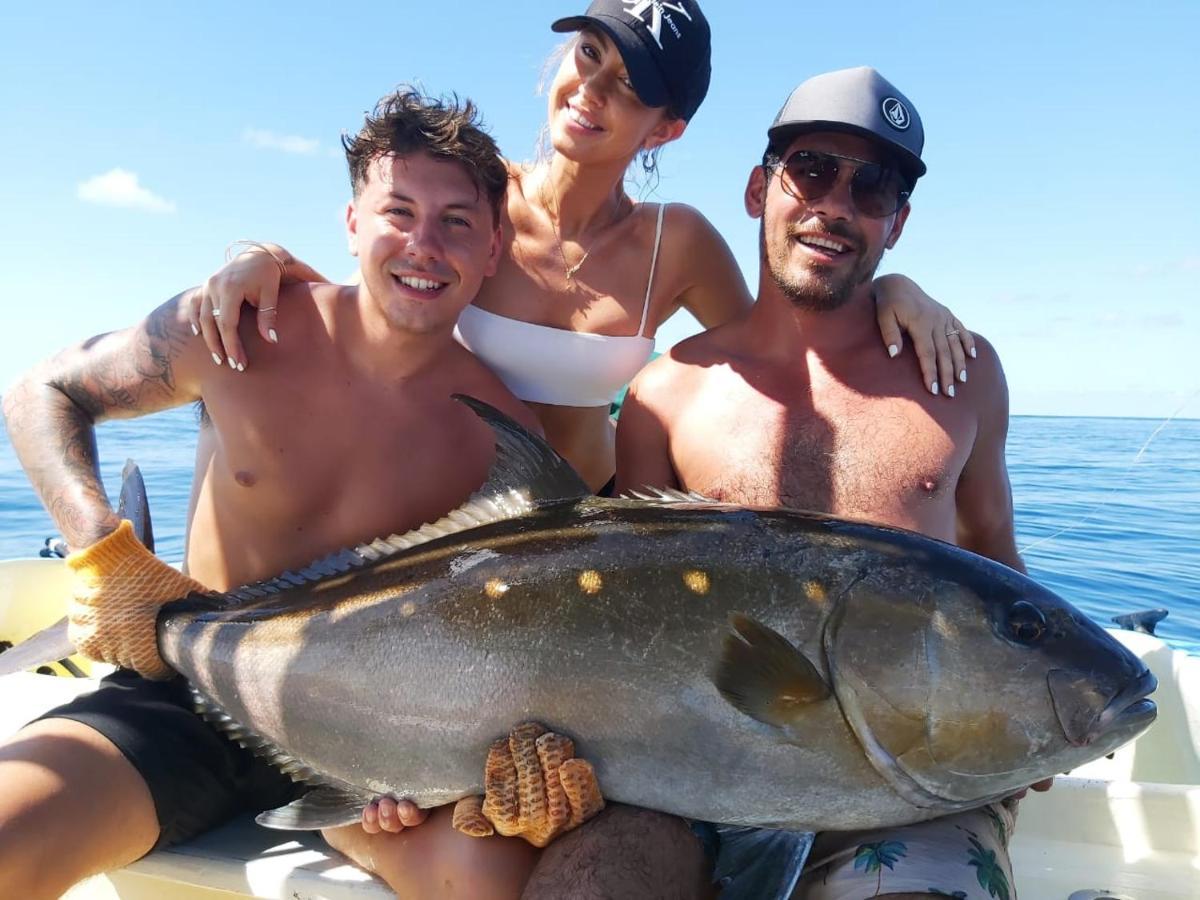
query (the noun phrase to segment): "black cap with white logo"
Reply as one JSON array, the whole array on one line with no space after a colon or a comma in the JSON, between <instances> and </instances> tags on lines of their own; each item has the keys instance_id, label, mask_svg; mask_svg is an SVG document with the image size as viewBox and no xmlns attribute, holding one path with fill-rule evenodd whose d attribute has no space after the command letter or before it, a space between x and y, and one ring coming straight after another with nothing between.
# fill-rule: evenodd
<instances>
[{"instance_id":1,"label":"black cap with white logo","mask_svg":"<svg viewBox=\"0 0 1200 900\"><path fill-rule=\"evenodd\" d=\"M575 31L591 26L601 29L618 48L637 96L647 105L653 107L669 106L685 120L691 120L706 95L711 75L711 37L708 23L695 0L595 0L583 15L560 18L552 24L552 30L559 33Z\"/></svg>"},{"instance_id":2,"label":"black cap with white logo","mask_svg":"<svg viewBox=\"0 0 1200 900\"><path fill-rule=\"evenodd\" d=\"M873 68L859 67L826 73L806 80L791 93L768 132L769 141L775 147L788 142L798 133L810 131L839 131L857 134L881 142L895 154L903 170L914 181L928 170L920 158L924 142L923 126L915 108L907 98Z\"/></svg>"}]
</instances>

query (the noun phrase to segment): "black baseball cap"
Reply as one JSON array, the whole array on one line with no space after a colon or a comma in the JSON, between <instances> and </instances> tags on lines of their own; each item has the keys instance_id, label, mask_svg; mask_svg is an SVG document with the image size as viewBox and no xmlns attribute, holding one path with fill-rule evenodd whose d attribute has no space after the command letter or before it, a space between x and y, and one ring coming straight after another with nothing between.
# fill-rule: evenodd
<instances>
[{"instance_id":1,"label":"black baseball cap","mask_svg":"<svg viewBox=\"0 0 1200 900\"><path fill-rule=\"evenodd\" d=\"M691 120L707 93L711 74L711 33L707 21L695 0L594 0L584 14L559 19L552 24L552 30L561 33L576 31L589 26L599 28L614 42L621 55L636 93L641 101L651 107L669 106L685 120Z\"/></svg>"},{"instance_id":2,"label":"black baseball cap","mask_svg":"<svg viewBox=\"0 0 1200 900\"><path fill-rule=\"evenodd\" d=\"M838 131L858 134L881 143L894 153L903 171L913 182L928 171L921 158L924 141L923 124L913 104L874 68L858 67L821 74L806 80L791 93L767 133L771 146L778 147L791 141L799 133L813 131Z\"/></svg>"}]
</instances>

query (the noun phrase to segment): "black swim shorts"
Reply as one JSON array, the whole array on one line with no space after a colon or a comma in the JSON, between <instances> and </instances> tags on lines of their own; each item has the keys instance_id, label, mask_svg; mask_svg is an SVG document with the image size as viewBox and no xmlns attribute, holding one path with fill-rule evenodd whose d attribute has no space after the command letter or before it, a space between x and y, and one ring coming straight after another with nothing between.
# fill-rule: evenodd
<instances>
[{"instance_id":1,"label":"black swim shorts","mask_svg":"<svg viewBox=\"0 0 1200 900\"><path fill-rule=\"evenodd\" d=\"M303 787L222 735L194 712L187 683L181 677L168 681L152 681L126 670L119 670L101 681L99 689L44 714L41 718L67 718L90 726L114 743L137 770L150 788L161 830L155 849L181 842L227 821L238 813L262 811L289 803L303 792Z\"/></svg>"}]
</instances>

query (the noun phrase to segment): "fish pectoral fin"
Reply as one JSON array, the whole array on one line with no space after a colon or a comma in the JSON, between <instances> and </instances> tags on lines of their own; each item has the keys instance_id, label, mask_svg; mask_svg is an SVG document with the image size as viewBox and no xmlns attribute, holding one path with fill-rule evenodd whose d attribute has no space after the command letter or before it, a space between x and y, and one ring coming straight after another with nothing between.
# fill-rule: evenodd
<instances>
[{"instance_id":1,"label":"fish pectoral fin","mask_svg":"<svg viewBox=\"0 0 1200 900\"><path fill-rule=\"evenodd\" d=\"M790 897L798 881L815 837L814 833L718 825L719 844L713 878L720 887L720 900L783 900Z\"/></svg>"},{"instance_id":2,"label":"fish pectoral fin","mask_svg":"<svg viewBox=\"0 0 1200 900\"><path fill-rule=\"evenodd\" d=\"M328 786L313 789L295 801L282 807L260 813L256 818L256 822L264 827L281 830L316 830L359 823L364 809L374 798L371 794L351 789Z\"/></svg>"},{"instance_id":3,"label":"fish pectoral fin","mask_svg":"<svg viewBox=\"0 0 1200 900\"><path fill-rule=\"evenodd\" d=\"M767 626L744 614L734 613L729 619L735 633L726 635L720 659L713 677L714 684L725 699L742 712L762 722L779 727L792 726L811 703L819 702L830 696L829 686L814 665L785 638Z\"/></svg>"}]
</instances>

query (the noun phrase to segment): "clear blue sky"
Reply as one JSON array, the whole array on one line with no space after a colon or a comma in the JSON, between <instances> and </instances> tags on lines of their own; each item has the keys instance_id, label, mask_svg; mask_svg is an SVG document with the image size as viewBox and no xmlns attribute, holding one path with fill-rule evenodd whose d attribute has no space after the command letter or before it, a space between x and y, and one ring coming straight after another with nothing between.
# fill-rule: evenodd
<instances>
[{"instance_id":1,"label":"clear blue sky","mask_svg":"<svg viewBox=\"0 0 1200 900\"><path fill-rule=\"evenodd\" d=\"M853 65L873 64L913 99L926 124L929 174L919 185L906 234L884 265L911 275L1000 348L1017 413L1167 416L1192 397L1183 414L1200 416L1200 321L1196 285L1200 277L1200 51L1200 4L1194 0L1145 4L1089 2L801 4L793 0L707 0L714 36L713 89L683 139L665 152L656 199L688 201L709 216L729 241L753 286L757 228L743 213L741 195L747 173L762 151L765 130L791 87L812 74ZM509 157L528 158L545 112L535 91L543 61L558 39L547 28L554 16L583 11L579 2L193 3L67 2L0 13L0 298L0 386L61 345L134 321L164 299L215 269L228 242L242 237L277 240L333 278L352 272L340 224L348 187L337 141L383 93L405 80L474 97ZM661 332L660 349L695 327L679 319Z\"/></svg>"}]
</instances>

